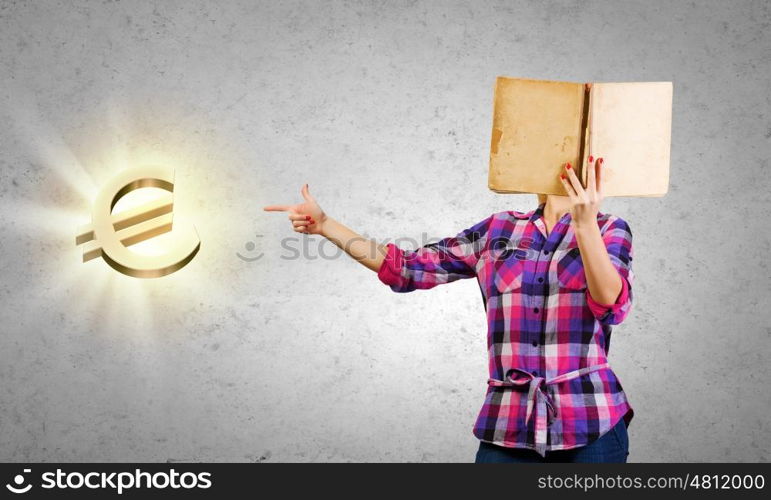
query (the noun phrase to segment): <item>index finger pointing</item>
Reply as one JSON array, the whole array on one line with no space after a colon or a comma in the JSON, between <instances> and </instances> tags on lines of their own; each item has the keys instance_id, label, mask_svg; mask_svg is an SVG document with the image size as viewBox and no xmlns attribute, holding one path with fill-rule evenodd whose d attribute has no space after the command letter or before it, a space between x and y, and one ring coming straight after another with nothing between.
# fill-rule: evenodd
<instances>
[{"instance_id":1,"label":"index finger pointing","mask_svg":"<svg viewBox=\"0 0 771 500\"><path fill-rule=\"evenodd\" d=\"M291 206L287 205L269 205L271 206L266 206L264 207L264 211L289 211Z\"/></svg>"}]
</instances>

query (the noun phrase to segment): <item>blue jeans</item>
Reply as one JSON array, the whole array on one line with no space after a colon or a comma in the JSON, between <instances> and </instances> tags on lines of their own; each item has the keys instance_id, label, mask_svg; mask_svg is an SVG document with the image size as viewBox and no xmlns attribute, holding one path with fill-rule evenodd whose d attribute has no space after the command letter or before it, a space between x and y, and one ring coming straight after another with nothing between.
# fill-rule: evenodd
<instances>
[{"instance_id":1,"label":"blue jeans","mask_svg":"<svg viewBox=\"0 0 771 500\"><path fill-rule=\"evenodd\" d=\"M540 456L535 450L524 448L507 448L481 441L476 457L476 463L614 463L626 463L629 452L629 444L626 424L622 417L617 424L598 439L584 446L567 450L561 450L547 451L545 458Z\"/></svg>"}]
</instances>

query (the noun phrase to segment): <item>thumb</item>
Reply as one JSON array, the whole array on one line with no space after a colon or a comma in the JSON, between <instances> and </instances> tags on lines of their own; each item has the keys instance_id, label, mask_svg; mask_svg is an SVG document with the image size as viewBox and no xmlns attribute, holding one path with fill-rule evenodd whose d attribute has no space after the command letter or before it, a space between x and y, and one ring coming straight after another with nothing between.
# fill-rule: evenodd
<instances>
[{"instance_id":1,"label":"thumb","mask_svg":"<svg viewBox=\"0 0 771 500\"><path fill-rule=\"evenodd\" d=\"M311 202L315 202L315 199L310 195L308 185L306 182L301 190L302 195L305 200Z\"/></svg>"}]
</instances>

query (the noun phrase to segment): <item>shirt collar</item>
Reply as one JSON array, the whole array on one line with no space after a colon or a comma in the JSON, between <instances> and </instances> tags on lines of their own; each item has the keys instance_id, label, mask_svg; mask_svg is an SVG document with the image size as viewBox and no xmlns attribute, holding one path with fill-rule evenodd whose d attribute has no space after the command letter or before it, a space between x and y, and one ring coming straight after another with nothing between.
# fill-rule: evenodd
<instances>
[{"instance_id":1,"label":"shirt collar","mask_svg":"<svg viewBox=\"0 0 771 500\"><path fill-rule=\"evenodd\" d=\"M540 217L543 217L543 213L545 208L545 202L539 204L537 208L528 212L521 212L513 211L511 212L514 217L518 219L528 220L531 222L533 222ZM571 220L572 216L569 211L559 220L563 220L567 224ZM601 218L605 216L605 213L599 211L597 216Z\"/></svg>"},{"instance_id":2,"label":"shirt collar","mask_svg":"<svg viewBox=\"0 0 771 500\"><path fill-rule=\"evenodd\" d=\"M523 212L511 211L512 215L517 219L528 220L533 223L538 219L543 217L544 212L545 208L545 202L539 204L537 208L528 212ZM570 223L571 215L569 211L562 216L558 222L562 221L566 224Z\"/></svg>"},{"instance_id":3,"label":"shirt collar","mask_svg":"<svg viewBox=\"0 0 771 500\"><path fill-rule=\"evenodd\" d=\"M542 218L544 213L545 207L545 202L539 204L537 208L534 210L532 215L529 220L532 222L539 218ZM568 210L557 222L561 222L567 225L571 222L572 214Z\"/></svg>"}]
</instances>

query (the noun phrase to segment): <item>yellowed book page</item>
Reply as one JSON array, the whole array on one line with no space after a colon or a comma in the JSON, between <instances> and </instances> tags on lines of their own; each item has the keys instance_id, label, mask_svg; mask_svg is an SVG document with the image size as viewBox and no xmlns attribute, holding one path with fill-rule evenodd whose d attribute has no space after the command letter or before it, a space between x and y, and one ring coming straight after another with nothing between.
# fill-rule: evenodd
<instances>
[{"instance_id":1,"label":"yellowed book page","mask_svg":"<svg viewBox=\"0 0 771 500\"><path fill-rule=\"evenodd\" d=\"M673 87L671 82L631 82L627 83L594 83L591 90L588 132L588 150L585 155L591 154L604 159L603 174L603 187L605 196L662 196L667 193L669 180ZM585 184L587 171L583 171L582 176Z\"/></svg>"},{"instance_id":2,"label":"yellowed book page","mask_svg":"<svg viewBox=\"0 0 771 500\"><path fill-rule=\"evenodd\" d=\"M580 153L581 125L584 95L584 83L497 77L494 96L493 122L488 185L491 190L504 193L522 193L565 194L558 177L562 167L566 162L577 165Z\"/></svg>"}]
</instances>

